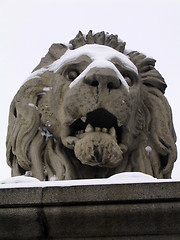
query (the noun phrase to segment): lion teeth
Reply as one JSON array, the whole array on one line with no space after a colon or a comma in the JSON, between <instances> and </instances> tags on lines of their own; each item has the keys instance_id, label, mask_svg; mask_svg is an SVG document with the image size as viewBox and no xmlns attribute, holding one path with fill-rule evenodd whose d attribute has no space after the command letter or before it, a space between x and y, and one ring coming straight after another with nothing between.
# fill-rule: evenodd
<instances>
[{"instance_id":1,"label":"lion teeth","mask_svg":"<svg viewBox=\"0 0 180 240\"><path fill-rule=\"evenodd\" d=\"M108 129L106 128L102 128L102 132L107 133L108 131Z\"/></svg>"},{"instance_id":2,"label":"lion teeth","mask_svg":"<svg viewBox=\"0 0 180 240\"><path fill-rule=\"evenodd\" d=\"M94 130L94 128L89 124L88 124L85 130L86 133L93 132Z\"/></svg>"},{"instance_id":3,"label":"lion teeth","mask_svg":"<svg viewBox=\"0 0 180 240\"><path fill-rule=\"evenodd\" d=\"M109 133L110 135L116 138L116 132L114 127L112 127L111 129L110 127Z\"/></svg>"},{"instance_id":4,"label":"lion teeth","mask_svg":"<svg viewBox=\"0 0 180 240\"><path fill-rule=\"evenodd\" d=\"M95 132L100 132L101 130L101 128L99 127L95 127Z\"/></svg>"},{"instance_id":5,"label":"lion teeth","mask_svg":"<svg viewBox=\"0 0 180 240\"><path fill-rule=\"evenodd\" d=\"M86 117L81 117L81 120L84 122L86 122L87 117L86 119Z\"/></svg>"},{"instance_id":6,"label":"lion teeth","mask_svg":"<svg viewBox=\"0 0 180 240\"><path fill-rule=\"evenodd\" d=\"M102 128L98 127L92 128L94 127L90 124L88 124L85 130L85 133L98 132L109 133L112 137L116 138L117 136L116 135L116 131L114 127L111 127L109 130L109 132L107 128Z\"/></svg>"},{"instance_id":7,"label":"lion teeth","mask_svg":"<svg viewBox=\"0 0 180 240\"><path fill-rule=\"evenodd\" d=\"M117 120L117 124L119 128L120 126L121 128L122 124L120 121L121 120Z\"/></svg>"},{"instance_id":8,"label":"lion teeth","mask_svg":"<svg viewBox=\"0 0 180 240\"><path fill-rule=\"evenodd\" d=\"M84 130L78 130L76 133L76 135L79 135L84 133Z\"/></svg>"}]
</instances>

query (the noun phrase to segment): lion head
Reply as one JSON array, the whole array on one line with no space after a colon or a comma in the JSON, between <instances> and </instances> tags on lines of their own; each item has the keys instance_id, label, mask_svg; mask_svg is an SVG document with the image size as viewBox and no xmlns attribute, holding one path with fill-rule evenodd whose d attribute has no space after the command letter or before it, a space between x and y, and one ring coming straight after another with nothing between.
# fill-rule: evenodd
<instances>
[{"instance_id":1,"label":"lion head","mask_svg":"<svg viewBox=\"0 0 180 240\"><path fill-rule=\"evenodd\" d=\"M174 162L176 158L175 134L173 126L170 107L164 95L166 85L163 78L155 68L155 60L135 51L128 52L125 48L125 43L118 39L117 35L108 35L103 32L95 34L91 31L85 36L80 32L67 46L60 44L53 44L46 55L17 93L11 104L7 140L7 161L12 169L12 176L21 175L30 170L33 176L41 180L49 180L53 177L58 180L68 179L108 177L116 173L137 171L151 175L157 178L170 178Z\"/></svg>"}]
</instances>

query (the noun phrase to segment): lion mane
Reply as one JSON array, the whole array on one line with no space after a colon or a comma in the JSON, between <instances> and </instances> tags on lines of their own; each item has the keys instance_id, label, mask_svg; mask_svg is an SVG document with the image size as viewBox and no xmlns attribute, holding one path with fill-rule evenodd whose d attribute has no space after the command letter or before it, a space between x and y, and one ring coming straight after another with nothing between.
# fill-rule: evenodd
<instances>
[{"instance_id":1,"label":"lion mane","mask_svg":"<svg viewBox=\"0 0 180 240\"><path fill-rule=\"evenodd\" d=\"M33 177L43 180L50 180L54 179L58 180L71 179L108 177L114 174L122 172L140 172L148 174L158 178L170 178L174 163L176 159L176 138L172 120L172 116L170 107L164 95L166 85L163 78L155 68L155 60L144 55L136 51L127 51L125 48L125 43L119 40L117 35L110 35L103 32L94 34L90 31L86 36L79 32L75 38L71 40L69 45L57 44L53 44L46 55L32 73L30 77L21 87L15 96L10 107L9 121L7 139L7 161L12 170L12 176L22 175L31 172ZM84 101L80 102L82 91L78 89L78 95L79 103L73 103L72 96L68 96L69 87L60 82L63 82L62 77L56 77L56 72L49 70L48 66L50 66L64 55L68 49L73 50L89 44L91 45L95 44L109 47L128 57L129 60L136 66L138 73L139 88L137 101L131 110L135 108L134 113L125 129L128 144L119 149L117 143L106 133L99 134L98 132L93 133L88 128L89 133L88 137L84 137L72 148L74 138L67 140L66 145L58 132L62 131L63 125L57 120L66 118L66 114L72 111L77 112L86 105L87 113L91 122L96 121L101 115L109 121L113 122L117 121L115 114L113 116L113 111L104 110L102 106L99 110L96 107L88 105L88 100L84 95ZM93 160L84 160L88 155L84 149L88 144L87 151L91 146L89 142L93 144L92 148L96 153L92 158L98 155L96 148L101 148L99 151L104 154L103 146L99 146L103 142L108 142L106 152L107 159L104 160L104 165L93 164ZM112 164L106 162L113 154ZM98 82L93 80L92 84L97 88ZM104 131L111 128L111 124L105 126ZM69 100L68 111L64 108ZM73 125L71 121L71 126L79 125L78 120ZM71 142L71 146L67 147L68 141ZM116 130L119 129L116 122L112 124L116 124ZM78 84L71 89L78 88ZM97 131L99 130L98 126L95 125ZM94 144L95 140L99 145ZM57 74L65 73L61 71ZM77 72L72 72L72 76ZM77 134L81 135L80 130ZM97 119L94 115L98 115Z\"/></svg>"}]
</instances>

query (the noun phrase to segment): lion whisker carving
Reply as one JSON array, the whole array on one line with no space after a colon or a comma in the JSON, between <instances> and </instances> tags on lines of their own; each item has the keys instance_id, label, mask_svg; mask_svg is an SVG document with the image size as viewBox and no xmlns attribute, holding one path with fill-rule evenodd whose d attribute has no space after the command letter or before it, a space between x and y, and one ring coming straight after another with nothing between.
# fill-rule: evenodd
<instances>
[{"instance_id":1,"label":"lion whisker carving","mask_svg":"<svg viewBox=\"0 0 180 240\"><path fill-rule=\"evenodd\" d=\"M135 51L126 51L124 42L118 39L117 35L108 35L103 32L95 34L91 31L85 36L80 32L67 46L62 44L53 44L46 55L17 93L12 102L10 109L7 139L7 161L12 169L12 176L21 175L28 171L32 171L32 176L42 180L57 179L55 180L89 178L99 178L108 177L114 174L127 171L134 172L142 172L158 178L170 178L173 166L176 159L176 137L172 121L171 109L164 95L166 84L163 78L155 68L155 60Z\"/></svg>"}]
</instances>

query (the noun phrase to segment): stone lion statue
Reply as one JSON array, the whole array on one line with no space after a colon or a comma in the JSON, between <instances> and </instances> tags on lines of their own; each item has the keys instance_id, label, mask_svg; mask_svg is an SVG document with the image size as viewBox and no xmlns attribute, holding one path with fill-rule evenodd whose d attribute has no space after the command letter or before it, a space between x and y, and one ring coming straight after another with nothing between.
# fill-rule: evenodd
<instances>
[{"instance_id":1,"label":"stone lion statue","mask_svg":"<svg viewBox=\"0 0 180 240\"><path fill-rule=\"evenodd\" d=\"M172 120L171 109L164 95L166 85L163 78L155 68L155 60L135 51L126 51L124 42L118 39L118 35L110 35L104 32L94 33L90 31L86 36L79 32L69 45L53 44L46 55L18 91L11 103L7 139L7 161L12 169L12 176L24 175L27 171L40 180L54 180L93 178L105 178L117 173L126 172L142 172L158 178L170 178L174 163L176 159L176 138Z\"/></svg>"}]
</instances>

